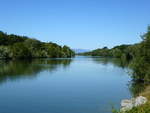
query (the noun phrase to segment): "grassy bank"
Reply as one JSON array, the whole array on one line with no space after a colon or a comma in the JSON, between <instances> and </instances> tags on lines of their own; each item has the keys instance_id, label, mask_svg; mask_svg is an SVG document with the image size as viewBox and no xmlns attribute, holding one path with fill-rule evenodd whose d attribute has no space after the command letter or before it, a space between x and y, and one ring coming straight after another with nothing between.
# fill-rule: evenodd
<instances>
[{"instance_id":1,"label":"grassy bank","mask_svg":"<svg viewBox=\"0 0 150 113\"><path fill-rule=\"evenodd\" d=\"M146 87L144 91L138 95L146 97L148 100L149 101L145 104L138 107L134 107L134 108L128 111L122 113L150 113L150 86ZM115 110L113 110L113 113L121 113L123 112L119 112Z\"/></svg>"},{"instance_id":2,"label":"grassy bank","mask_svg":"<svg viewBox=\"0 0 150 113\"><path fill-rule=\"evenodd\" d=\"M124 112L127 113L150 113L150 86L146 87L147 88L143 91L145 92L140 93L139 95L146 97L148 100L149 101L145 104L138 107L136 107L130 110L131 111Z\"/></svg>"},{"instance_id":3,"label":"grassy bank","mask_svg":"<svg viewBox=\"0 0 150 113\"><path fill-rule=\"evenodd\" d=\"M149 101L150 103L150 86L147 86L145 90L143 91L145 92L140 93L140 95L146 97Z\"/></svg>"},{"instance_id":4,"label":"grassy bank","mask_svg":"<svg viewBox=\"0 0 150 113\"><path fill-rule=\"evenodd\" d=\"M130 110L131 111L127 111L124 113L150 113L150 103L149 102L145 104L138 107L136 107Z\"/></svg>"}]
</instances>

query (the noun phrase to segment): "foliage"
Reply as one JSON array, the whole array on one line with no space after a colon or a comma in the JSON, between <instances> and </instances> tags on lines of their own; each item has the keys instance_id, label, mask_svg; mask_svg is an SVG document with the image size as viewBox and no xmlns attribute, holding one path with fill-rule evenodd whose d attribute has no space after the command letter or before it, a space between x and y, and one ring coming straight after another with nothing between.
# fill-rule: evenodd
<instances>
[{"instance_id":1,"label":"foliage","mask_svg":"<svg viewBox=\"0 0 150 113\"><path fill-rule=\"evenodd\" d=\"M143 41L137 44L131 45L124 45L116 46L113 48L109 49L106 47L105 47L101 49L97 49L90 52L82 53L82 55L102 56L103 57L112 57L119 58L124 62L129 62L129 67L133 69L133 76L132 76L135 81L137 81L150 82L150 27L149 25L147 33L145 33L142 37Z\"/></svg>"},{"instance_id":2,"label":"foliage","mask_svg":"<svg viewBox=\"0 0 150 113\"><path fill-rule=\"evenodd\" d=\"M16 43L11 47L12 57L15 58L30 58L31 56L31 51L29 51L29 49L23 44L25 43Z\"/></svg>"},{"instance_id":3,"label":"foliage","mask_svg":"<svg viewBox=\"0 0 150 113\"><path fill-rule=\"evenodd\" d=\"M0 46L0 59L6 59L11 57L10 51L9 47L5 46Z\"/></svg>"},{"instance_id":4,"label":"foliage","mask_svg":"<svg viewBox=\"0 0 150 113\"><path fill-rule=\"evenodd\" d=\"M13 59L24 58L50 58L71 57L75 55L75 54L69 47L65 46L62 47L56 44L51 42L47 43L42 42L38 40L29 38L25 36L21 36L15 35L13 34L9 35L1 31L0 32L0 58L3 59L9 58Z\"/></svg>"},{"instance_id":5,"label":"foliage","mask_svg":"<svg viewBox=\"0 0 150 113\"><path fill-rule=\"evenodd\" d=\"M148 27L148 29L147 33L146 33L142 36L143 40L140 44L138 49L137 52L137 53L131 64L131 66L133 69L134 70L133 75L134 79L137 80L139 79L142 80L146 82L150 82L150 27Z\"/></svg>"}]
</instances>

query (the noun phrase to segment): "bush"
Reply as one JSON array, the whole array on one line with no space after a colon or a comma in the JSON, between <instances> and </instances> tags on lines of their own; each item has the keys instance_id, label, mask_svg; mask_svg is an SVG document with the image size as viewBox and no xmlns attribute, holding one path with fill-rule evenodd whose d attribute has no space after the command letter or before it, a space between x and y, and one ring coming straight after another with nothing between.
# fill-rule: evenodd
<instances>
[{"instance_id":1,"label":"bush","mask_svg":"<svg viewBox=\"0 0 150 113\"><path fill-rule=\"evenodd\" d=\"M0 59L4 59L9 58L11 57L11 53L9 47L4 46L0 46Z\"/></svg>"}]
</instances>

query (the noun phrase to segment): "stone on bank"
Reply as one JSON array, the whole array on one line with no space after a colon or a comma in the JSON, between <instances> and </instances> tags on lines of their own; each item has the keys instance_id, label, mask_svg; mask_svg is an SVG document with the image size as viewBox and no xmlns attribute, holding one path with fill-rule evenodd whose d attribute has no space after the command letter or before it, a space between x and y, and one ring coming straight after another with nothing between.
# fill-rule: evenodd
<instances>
[{"instance_id":1,"label":"stone on bank","mask_svg":"<svg viewBox=\"0 0 150 113\"><path fill-rule=\"evenodd\" d=\"M148 101L146 97L140 96L138 96L138 97L130 99L131 100L126 99L122 100L121 103L121 107L120 111L123 112L129 110L130 110L134 107L136 107L144 104Z\"/></svg>"}]
</instances>

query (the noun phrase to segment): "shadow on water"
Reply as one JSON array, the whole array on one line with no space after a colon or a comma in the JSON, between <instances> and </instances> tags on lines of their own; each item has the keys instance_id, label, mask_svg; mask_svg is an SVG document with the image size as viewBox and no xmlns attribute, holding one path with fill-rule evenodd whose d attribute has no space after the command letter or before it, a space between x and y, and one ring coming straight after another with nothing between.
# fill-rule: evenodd
<instances>
[{"instance_id":1,"label":"shadow on water","mask_svg":"<svg viewBox=\"0 0 150 113\"><path fill-rule=\"evenodd\" d=\"M21 78L33 78L37 76L37 74L41 72L41 71L45 71L46 70L50 72L54 72L56 69L61 67L66 68L69 66L72 61L72 59L35 59L33 60L20 60L10 61L4 60L6 61L2 60L0 62L0 83L2 83L8 80L15 80Z\"/></svg>"}]
</instances>

